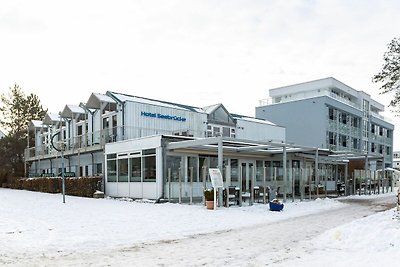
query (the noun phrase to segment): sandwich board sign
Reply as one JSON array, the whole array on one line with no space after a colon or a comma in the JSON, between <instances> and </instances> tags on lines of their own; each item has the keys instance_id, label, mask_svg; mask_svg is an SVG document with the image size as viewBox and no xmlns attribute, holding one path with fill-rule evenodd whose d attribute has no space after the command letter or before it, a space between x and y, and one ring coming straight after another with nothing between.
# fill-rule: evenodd
<instances>
[{"instance_id":1,"label":"sandwich board sign","mask_svg":"<svg viewBox=\"0 0 400 267\"><path fill-rule=\"evenodd\" d=\"M209 172L211 180L211 181L213 188L222 188L223 186L223 182L222 175L219 169L217 168L209 168Z\"/></svg>"},{"instance_id":2,"label":"sandwich board sign","mask_svg":"<svg viewBox=\"0 0 400 267\"><path fill-rule=\"evenodd\" d=\"M209 173L212 185L214 189L214 210L216 210L216 202L217 198L216 193L218 189L219 188L223 188L223 182L222 175L219 169L217 168L209 168Z\"/></svg>"}]
</instances>

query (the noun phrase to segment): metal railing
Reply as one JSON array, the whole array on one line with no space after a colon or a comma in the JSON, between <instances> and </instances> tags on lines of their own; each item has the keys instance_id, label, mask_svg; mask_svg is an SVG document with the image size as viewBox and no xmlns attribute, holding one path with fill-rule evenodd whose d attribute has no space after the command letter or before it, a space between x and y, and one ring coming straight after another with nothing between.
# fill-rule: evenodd
<instances>
[{"instance_id":1,"label":"metal railing","mask_svg":"<svg viewBox=\"0 0 400 267\"><path fill-rule=\"evenodd\" d=\"M60 140L54 142L56 146L59 143L65 143L65 153L72 153L76 151L103 149L105 144L120 141L144 137L148 136L161 134L168 135L179 135L200 137L204 137L204 132L188 130L186 129L180 129L169 131L165 130L135 127L118 126L113 128L105 129L99 131L91 132L73 137ZM41 145L25 149L25 160L32 160L38 157L55 156L59 153L52 147L50 143L46 143Z\"/></svg>"}]
</instances>

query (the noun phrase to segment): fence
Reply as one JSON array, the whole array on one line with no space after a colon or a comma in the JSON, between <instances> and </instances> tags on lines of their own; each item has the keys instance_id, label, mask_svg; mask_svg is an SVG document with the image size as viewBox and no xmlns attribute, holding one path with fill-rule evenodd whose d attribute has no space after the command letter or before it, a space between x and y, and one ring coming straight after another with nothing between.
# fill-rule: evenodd
<instances>
[{"instance_id":1,"label":"fence","mask_svg":"<svg viewBox=\"0 0 400 267\"><path fill-rule=\"evenodd\" d=\"M316 176L314 168L287 168L286 180L283 179L283 167L265 167L261 170L253 166L252 176L244 176L241 168L238 172L239 176L237 180L232 179L229 168L224 167L223 171L224 185L227 193L233 186L237 192L238 203L248 202L251 206L254 202L267 203L274 198L281 198L285 202L289 200L294 201L298 200L315 199L321 197L334 197L357 194L378 194L393 190L393 180L388 173L382 173L374 171L355 170L347 179L344 175L333 168L319 168ZM212 187L207 167L200 168L199 174L192 167L188 169L178 168L168 168L164 183L164 191L165 198L171 201L191 203L198 202L204 202L204 190Z\"/></svg>"}]
</instances>

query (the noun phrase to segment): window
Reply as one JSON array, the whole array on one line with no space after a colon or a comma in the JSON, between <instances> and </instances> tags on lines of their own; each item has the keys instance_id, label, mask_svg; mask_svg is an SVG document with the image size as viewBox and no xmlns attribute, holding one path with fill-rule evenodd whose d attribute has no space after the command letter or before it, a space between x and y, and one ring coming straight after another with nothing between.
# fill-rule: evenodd
<instances>
[{"instance_id":1,"label":"window","mask_svg":"<svg viewBox=\"0 0 400 267\"><path fill-rule=\"evenodd\" d=\"M373 124L371 124L371 133L375 133L375 125Z\"/></svg>"},{"instance_id":2,"label":"window","mask_svg":"<svg viewBox=\"0 0 400 267\"><path fill-rule=\"evenodd\" d=\"M128 159L126 158L122 159L119 159L118 162L118 182L128 182Z\"/></svg>"},{"instance_id":3,"label":"window","mask_svg":"<svg viewBox=\"0 0 400 267\"><path fill-rule=\"evenodd\" d=\"M341 121L343 124L347 124L348 121L347 114L343 113L341 115Z\"/></svg>"},{"instance_id":4,"label":"window","mask_svg":"<svg viewBox=\"0 0 400 267\"><path fill-rule=\"evenodd\" d=\"M336 110L332 109L334 108L329 108L329 112L328 110L329 114L329 119L332 120L336 121Z\"/></svg>"},{"instance_id":5,"label":"window","mask_svg":"<svg viewBox=\"0 0 400 267\"><path fill-rule=\"evenodd\" d=\"M347 147L347 136L343 135L339 135L339 142L341 146L346 147Z\"/></svg>"},{"instance_id":6,"label":"window","mask_svg":"<svg viewBox=\"0 0 400 267\"><path fill-rule=\"evenodd\" d=\"M386 148L386 154L388 157L391 153L390 152L390 148L388 145Z\"/></svg>"},{"instance_id":7,"label":"window","mask_svg":"<svg viewBox=\"0 0 400 267\"><path fill-rule=\"evenodd\" d=\"M146 182L155 182L156 180L156 157L155 155L153 156L149 156L143 157L143 169L144 177L143 181Z\"/></svg>"},{"instance_id":8,"label":"window","mask_svg":"<svg viewBox=\"0 0 400 267\"><path fill-rule=\"evenodd\" d=\"M229 127L223 127L222 130L223 128L222 135L224 137L230 137L231 134L230 129Z\"/></svg>"},{"instance_id":9,"label":"window","mask_svg":"<svg viewBox=\"0 0 400 267\"><path fill-rule=\"evenodd\" d=\"M375 144L373 143L371 143L371 152L375 152Z\"/></svg>"},{"instance_id":10,"label":"window","mask_svg":"<svg viewBox=\"0 0 400 267\"><path fill-rule=\"evenodd\" d=\"M198 167L198 162L197 157L188 157L188 164L187 173L188 181L190 182L192 178L193 183L194 182L198 182L198 177L197 173Z\"/></svg>"},{"instance_id":11,"label":"window","mask_svg":"<svg viewBox=\"0 0 400 267\"><path fill-rule=\"evenodd\" d=\"M109 127L109 117L105 117L104 119L103 117L103 129L108 129Z\"/></svg>"},{"instance_id":12,"label":"window","mask_svg":"<svg viewBox=\"0 0 400 267\"><path fill-rule=\"evenodd\" d=\"M222 136L227 137L235 138L236 136L235 128L227 127L228 126L211 125L207 125L207 128L206 137L213 137L220 136L222 133Z\"/></svg>"},{"instance_id":13,"label":"window","mask_svg":"<svg viewBox=\"0 0 400 267\"><path fill-rule=\"evenodd\" d=\"M359 122L359 118L355 117L352 117L352 126L356 128L359 128L360 127Z\"/></svg>"},{"instance_id":14,"label":"window","mask_svg":"<svg viewBox=\"0 0 400 267\"><path fill-rule=\"evenodd\" d=\"M359 149L359 139L355 138L353 138L353 149Z\"/></svg>"},{"instance_id":15,"label":"window","mask_svg":"<svg viewBox=\"0 0 400 267\"><path fill-rule=\"evenodd\" d=\"M238 159L231 159L231 182L237 182L239 181L238 170Z\"/></svg>"},{"instance_id":16,"label":"window","mask_svg":"<svg viewBox=\"0 0 400 267\"><path fill-rule=\"evenodd\" d=\"M110 182L116 182L117 180L117 162L114 158L113 160L108 160L107 163L107 181Z\"/></svg>"},{"instance_id":17,"label":"window","mask_svg":"<svg viewBox=\"0 0 400 267\"><path fill-rule=\"evenodd\" d=\"M336 145L336 134L332 132L330 132L328 133L329 143L331 145Z\"/></svg>"},{"instance_id":18,"label":"window","mask_svg":"<svg viewBox=\"0 0 400 267\"><path fill-rule=\"evenodd\" d=\"M379 135L382 136L383 136L383 130L384 132L383 127L379 126Z\"/></svg>"},{"instance_id":19,"label":"window","mask_svg":"<svg viewBox=\"0 0 400 267\"><path fill-rule=\"evenodd\" d=\"M213 136L220 136L220 127L213 127Z\"/></svg>"},{"instance_id":20,"label":"window","mask_svg":"<svg viewBox=\"0 0 400 267\"><path fill-rule=\"evenodd\" d=\"M141 159L140 157L136 157L134 158L130 158L130 170L131 168L130 182L141 182Z\"/></svg>"},{"instance_id":21,"label":"window","mask_svg":"<svg viewBox=\"0 0 400 267\"><path fill-rule=\"evenodd\" d=\"M103 170L102 172L102 163L98 163L97 165L96 163L96 175L102 174Z\"/></svg>"},{"instance_id":22,"label":"window","mask_svg":"<svg viewBox=\"0 0 400 267\"><path fill-rule=\"evenodd\" d=\"M80 134L81 136L83 132L82 128L83 129L82 125L78 125L77 129L77 133L78 137Z\"/></svg>"}]
</instances>

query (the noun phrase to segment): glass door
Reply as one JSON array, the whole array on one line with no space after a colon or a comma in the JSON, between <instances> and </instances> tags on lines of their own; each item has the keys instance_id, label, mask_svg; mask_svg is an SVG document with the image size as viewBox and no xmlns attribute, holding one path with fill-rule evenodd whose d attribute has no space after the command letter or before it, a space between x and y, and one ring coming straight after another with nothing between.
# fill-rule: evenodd
<instances>
[{"instance_id":1,"label":"glass door","mask_svg":"<svg viewBox=\"0 0 400 267\"><path fill-rule=\"evenodd\" d=\"M248 202L249 205L253 205L252 204L254 200L254 192L253 187L254 189L255 173L255 169L256 163L255 161L247 160L241 160L240 163L240 190L241 196L239 199L239 205L242 205L242 202Z\"/></svg>"}]
</instances>

